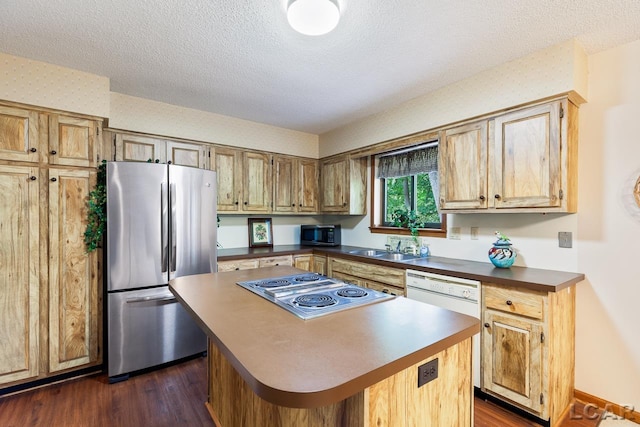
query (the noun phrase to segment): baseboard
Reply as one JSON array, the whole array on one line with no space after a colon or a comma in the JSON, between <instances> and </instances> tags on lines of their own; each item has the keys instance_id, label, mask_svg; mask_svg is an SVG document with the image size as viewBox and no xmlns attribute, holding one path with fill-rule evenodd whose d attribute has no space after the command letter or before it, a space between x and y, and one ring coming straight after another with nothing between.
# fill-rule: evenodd
<instances>
[{"instance_id":1,"label":"baseboard","mask_svg":"<svg viewBox=\"0 0 640 427\"><path fill-rule=\"evenodd\" d=\"M639 424L640 424L640 413L633 406L627 405L620 405L575 389L574 392L575 399L586 404L585 408L585 412L589 411L588 405L592 405L609 413L610 414L603 414L603 420L608 418L623 419Z\"/></svg>"}]
</instances>

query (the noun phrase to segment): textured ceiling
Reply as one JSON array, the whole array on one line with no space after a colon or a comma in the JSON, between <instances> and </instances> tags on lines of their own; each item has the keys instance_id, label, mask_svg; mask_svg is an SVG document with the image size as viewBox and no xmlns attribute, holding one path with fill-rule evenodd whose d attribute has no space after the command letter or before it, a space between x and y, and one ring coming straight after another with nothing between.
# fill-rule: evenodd
<instances>
[{"instance_id":1,"label":"textured ceiling","mask_svg":"<svg viewBox=\"0 0 640 427\"><path fill-rule=\"evenodd\" d=\"M286 0L5 0L0 3L0 52L51 63L109 77L112 91L297 130L319 134L416 97L499 64L575 37L589 54L640 38L640 0L339 0L343 15L337 28L326 36L312 37L296 33L286 24Z\"/></svg>"}]
</instances>

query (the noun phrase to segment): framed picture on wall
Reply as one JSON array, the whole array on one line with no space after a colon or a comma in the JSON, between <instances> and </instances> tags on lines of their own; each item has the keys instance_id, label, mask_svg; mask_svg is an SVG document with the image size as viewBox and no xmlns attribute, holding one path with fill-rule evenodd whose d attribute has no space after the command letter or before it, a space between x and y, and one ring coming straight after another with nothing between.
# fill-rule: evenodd
<instances>
[{"instance_id":1,"label":"framed picture on wall","mask_svg":"<svg viewBox=\"0 0 640 427\"><path fill-rule=\"evenodd\" d=\"M249 243L249 247L269 247L273 246L272 233L272 222L271 218L249 218L248 221Z\"/></svg>"}]
</instances>

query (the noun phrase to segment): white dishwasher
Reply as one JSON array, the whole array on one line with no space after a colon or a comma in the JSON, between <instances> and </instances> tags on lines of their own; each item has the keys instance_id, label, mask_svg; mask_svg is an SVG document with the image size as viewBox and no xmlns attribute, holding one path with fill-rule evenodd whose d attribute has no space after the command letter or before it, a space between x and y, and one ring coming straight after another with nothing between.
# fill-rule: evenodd
<instances>
[{"instance_id":1,"label":"white dishwasher","mask_svg":"<svg viewBox=\"0 0 640 427\"><path fill-rule=\"evenodd\" d=\"M478 281L413 270L406 270L406 280L407 298L433 305L480 319L480 282ZM479 333L472 337L472 368L474 386L480 388L480 337Z\"/></svg>"}]
</instances>

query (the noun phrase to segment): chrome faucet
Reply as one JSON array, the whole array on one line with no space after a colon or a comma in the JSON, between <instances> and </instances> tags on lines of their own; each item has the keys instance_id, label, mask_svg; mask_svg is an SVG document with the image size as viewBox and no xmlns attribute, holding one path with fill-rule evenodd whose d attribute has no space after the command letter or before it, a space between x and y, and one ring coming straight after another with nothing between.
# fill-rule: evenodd
<instances>
[{"instance_id":1,"label":"chrome faucet","mask_svg":"<svg viewBox=\"0 0 640 427\"><path fill-rule=\"evenodd\" d=\"M395 253L396 252L397 253L401 253L400 252L401 241L399 239L396 249Z\"/></svg>"}]
</instances>

